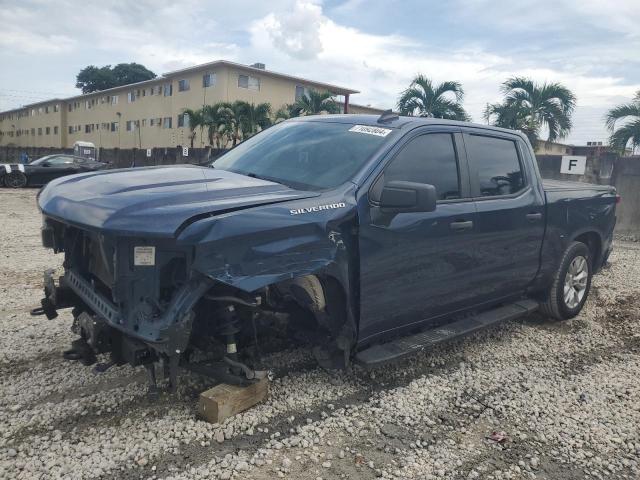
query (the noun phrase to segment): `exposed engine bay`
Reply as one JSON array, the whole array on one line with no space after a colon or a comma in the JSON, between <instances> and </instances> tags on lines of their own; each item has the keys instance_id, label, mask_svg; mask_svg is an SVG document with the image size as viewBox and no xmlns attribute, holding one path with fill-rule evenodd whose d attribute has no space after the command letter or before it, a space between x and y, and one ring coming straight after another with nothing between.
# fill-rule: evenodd
<instances>
[{"instance_id":1,"label":"exposed engine bay","mask_svg":"<svg viewBox=\"0 0 640 480\"><path fill-rule=\"evenodd\" d=\"M266 337L310 345L318 362L325 368L343 368L348 366L354 335L346 320L345 296L339 284L328 275L306 275L277 282L250 293L206 276L193 268L194 246L178 246L172 239L160 238L111 237L46 218L42 232L43 244L57 253L64 252L64 274L55 279L53 270L45 272L45 296L33 313L55 318L59 309L73 308L73 329L78 337L64 354L66 359L94 365L99 372L118 365L144 366L148 370L150 396L159 394L157 371L164 372L169 390L176 391L180 369L190 370L225 383L245 385L264 377L268 371L259 369L262 343ZM98 358L110 358L105 362L98 363Z\"/></svg>"}]
</instances>

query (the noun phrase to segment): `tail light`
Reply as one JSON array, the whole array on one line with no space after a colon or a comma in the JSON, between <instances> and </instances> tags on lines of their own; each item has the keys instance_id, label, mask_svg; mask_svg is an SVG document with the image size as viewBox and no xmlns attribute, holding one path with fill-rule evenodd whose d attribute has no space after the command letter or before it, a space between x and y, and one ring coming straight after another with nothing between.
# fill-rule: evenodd
<instances>
[{"instance_id":1,"label":"tail light","mask_svg":"<svg viewBox=\"0 0 640 480\"><path fill-rule=\"evenodd\" d=\"M618 194L617 193L615 203L618 204L622 203L621 202L621 196Z\"/></svg>"}]
</instances>

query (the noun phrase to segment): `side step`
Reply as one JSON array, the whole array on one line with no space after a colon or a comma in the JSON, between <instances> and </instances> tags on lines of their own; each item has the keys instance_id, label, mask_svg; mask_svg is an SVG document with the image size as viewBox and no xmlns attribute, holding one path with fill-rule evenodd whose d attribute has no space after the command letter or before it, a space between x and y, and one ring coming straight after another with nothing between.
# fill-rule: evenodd
<instances>
[{"instance_id":1,"label":"side step","mask_svg":"<svg viewBox=\"0 0 640 480\"><path fill-rule=\"evenodd\" d=\"M451 339L469 334L483 328L499 322L510 320L532 313L538 309L538 302L531 300L522 300L517 302L504 305L491 310L484 311L476 315L464 318L464 319L416 334L399 338L383 344L377 344L357 353L355 357L355 362L365 367L372 367L393 361L412 354L423 349Z\"/></svg>"}]
</instances>

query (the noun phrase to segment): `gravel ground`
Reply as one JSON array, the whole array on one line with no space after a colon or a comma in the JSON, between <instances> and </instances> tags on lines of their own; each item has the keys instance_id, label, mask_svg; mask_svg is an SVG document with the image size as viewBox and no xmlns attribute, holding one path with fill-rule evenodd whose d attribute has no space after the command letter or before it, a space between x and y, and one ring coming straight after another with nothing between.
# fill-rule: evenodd
<instances>
[{"instance_id":1,"label":"gravel ground","mask_svg":"<svg viewBox=\"0 0 640 480\"><path fill-rule=\"evenodd\" d=\"M219 425L199 421L195 415L196 395L210 385L197 376L185 377L178 394L148 403L144 372L127 367L115 368L98 375L91 368L61 360L61 353L72 341L70 312L65 311L54 321L29 316L28 311L39 303L42 270L60 265L61 259L40 246L35 190L14 191L0 190L0 242L2 246L0 322L0 478L149 478L168 479L231 478L368 479L376 477L404 479L527 479L640 478L640 325L640 243L618 241L611 266L596 277L589 302L578 318L558 324L536 314L418 355L402 363L367 372L356 368L351 374L331 375L315 367L308 353L302 349L274 353L269 360L276 372L268 401ZM501 443L486 438L499 431L507 438Z\"/></svg>"}]
</instances>

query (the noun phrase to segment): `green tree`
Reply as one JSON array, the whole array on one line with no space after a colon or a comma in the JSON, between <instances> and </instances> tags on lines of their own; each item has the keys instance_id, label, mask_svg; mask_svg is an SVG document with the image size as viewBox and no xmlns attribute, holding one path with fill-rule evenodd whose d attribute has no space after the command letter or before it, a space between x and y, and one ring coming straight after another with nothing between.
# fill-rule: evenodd
<instances>
[{"instance_id":1,"label":"green tree","mask_svg":"<svg viewBox=\"0 0 640 480\"><path fill-rule=\"evenodd\" d=\"M230 107L230 103L220 102L212 105L207 105L202 108L203 123L206 129L210 147L222 148L227 145L233 130L233 112Z\"/></svg>"},{"instance_id":2,"label":"green tree","mask_svg":"<svg viewBox=\"0 0 640 480\"><path fill-rule=\"evenodd\" d=\"M572 126L571 118L576 102L576 97L570 90L559 83L547 83L539 84L527 78L521 77L515 77L509 79L502 84L501 90L504 96L503 103L487 105L484 114L485 119L494 125L502 127L522 130L528 137L531 143L535 147L543 129L548 131L547 141L552 142L563 138L567 136Z\"/></svg>"},{"instance_id":3,"label":"green tree","mask_svg":"<svg viewBox=\"0 0 640 480\"><path fill-rule=\"evenodd\" d=\"M310 90L297 100L289 110L290 116L311 115L325 113L334 114L340 112L340 108L334 98L334 94L327 92L319 92L314 90Z\"/></svg>"},{"instance_id":4,"label":"green tree","mask_svg":"<svg viewBox=\"0 0 640 480\"><path fill-rule=\"evenodd\" d=\"M293 104L286 104L276 111L274 115L274 123L279 123L290 118L296 117L300 115L300 111L295 103Z\"/></svg>"},{"instance_id":5,"label":"green tree","mask_svg":"<svg viewBox=\"0 0 640 480\"><path fill-rule=\"evenodd\" d=\"M190 131L189 139L191 148L195 147L194 146L194 142L196 135L196 130L199 129L202 137L203 130L206 125L205 120L203 113L203 109L194 110L192 109L184 109L182 114L188 117L188 123Z\"/></svg>"},{"instance_id":6,"label":"green tree","mask_svg":"<svg viewBox=\"0 0 640 480\"><path fill-rule=\"evenodd\" d=\"M270 126L272 124L271 115L271 105L268 103L261 103L256 105L251 103L246 110L248 120L245 124L246 129L243 132L243 138L247 138Z\"/></svg>"},{"instance_id":7,"label":"green tree","mask_svg":"<svg viewBox=\"0 0 640 480\"><path fill-rule=\"evenodd\" d=\"M446 81L440 84L434 85L430 79L423 75L417 75L411 83L409 87L401 93L398 103L399 112L403 115L438 118L456 120L467 121L471 119L462 106L462 102L464 97L464 92L460 83L453 81Z\"/></svg>"},{"instance_id":8,"label":"green tree","mask_svg":"<svg viewBox=\"0 0 640 480\"><path fill-rule=\"evenodd\" d=\"M110 66L98 67L91 65L81 70L78 74L76 80L76 88L80 88L83 93L88 93L108 89L116 86L112 70Z\"/></svg>"},{"instance_id":9,"label":"green tree","mask_svg":"<svg viewBox=\"0 0 640 480\"><path fill-rule=\"evenodd\" d=\"M99 91L115 87L152 79L156 77L155 73L149 70L141 64L133 63L122 63L112 67L109 65L102 67L98 67L91 65L84 68L79 72L76 78L76 88L80 88L83 93L90 93L95 91Z\"/></svg>"},{"instance_id":10,"label":"green tree","mask_svg":"<svg viewBox=\"0 0 640 480\"><path fill-rule=\"evenodd\" d=\"M611 147L622 153L629 147L634 151L640 147L640 91L638 91L630 103L619 105L609 110L606 116L606 125L611 133L609 141ZM622 121L622 125L615 126Z\"/></svg>"}]
</instances>

